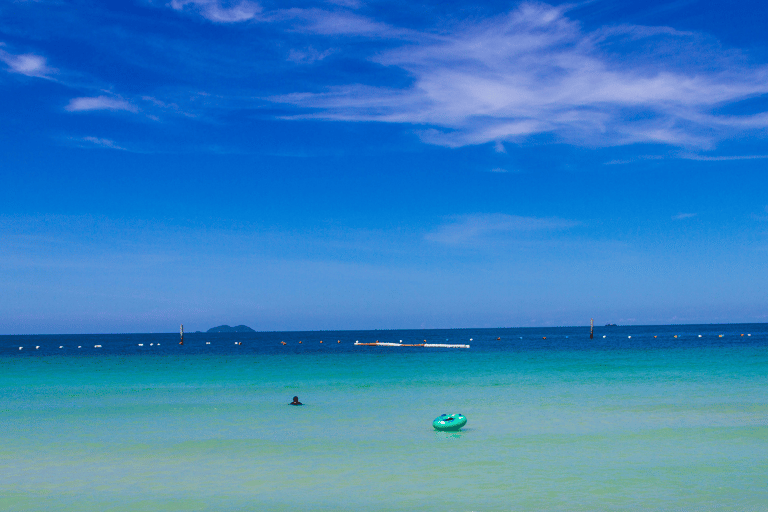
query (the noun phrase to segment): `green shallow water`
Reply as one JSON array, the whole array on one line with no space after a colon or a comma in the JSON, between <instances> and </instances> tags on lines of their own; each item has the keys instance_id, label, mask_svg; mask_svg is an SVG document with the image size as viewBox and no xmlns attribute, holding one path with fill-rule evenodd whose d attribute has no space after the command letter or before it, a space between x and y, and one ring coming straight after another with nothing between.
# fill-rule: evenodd
<instances>
[{"instance_id":1,"label":"green shallow water","mask_svg":"<svg viewBox=\"0 0 768 512\"><path fill-rule=\"evenodd\" d=\"M458 510L764 510L768 501L768 356L760 346L661 350L476 352L301 354L297 355L37 357L0 359L0 509L5 510ZM470 421L460 433L434 432L430 423L440 413L462 412ZM298 393L305 407L285 405Z\"/></svg>"}]
</instances>

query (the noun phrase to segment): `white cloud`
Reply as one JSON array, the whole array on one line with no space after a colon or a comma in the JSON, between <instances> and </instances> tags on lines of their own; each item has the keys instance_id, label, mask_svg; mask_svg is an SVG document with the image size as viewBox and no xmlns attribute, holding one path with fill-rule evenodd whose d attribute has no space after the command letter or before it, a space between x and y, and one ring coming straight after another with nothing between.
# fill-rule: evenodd
<instances>
[{"instance_id":1,"label":"white cloud","mask_svg":"<svg viewBox=\"0 0 768 512\"><path fill-rule=\"evenodd\" d=\"M110 110L114 111L121 110L132 112L134 113L138 111L137 107L126 101L118 98L102 96L96 97L85 97L73 98L64 109L70 112L90 111L99 110Z\"/></svg>"},{"instance_id":2,"label":"white cloud","mask_svg":"<svg viewBox=\"0 0 768 512\"><path fill-rule=\"evenodd\" d=\"M415 38L415 33L409 30L397 28L347 11L331 11L314 8L305 9L293 8L274 12L271 16L271 20L277 21L282 20L294 20L298 21L292 29L322 35L336 35L359 36L378 38Z\"/></svg>"},{"instance_id":3,"label":"white cloud","mask_svg":"<svg viewBox=\"0 0 768 512\"><path fill-rule=\"evenodd\" d=\"M680 213L678 214L673 216L672 219L677 220L679 220L691 218L696 216L698 214L694 213Z\"/></svg>"},{"instance_id":4,"label":"white cloud","mask_svg":"<svg viewBox=\"0 0 768 512\"><path fill-rule=\"evenodd\" d=\"M71 139L76 142L81 147L99 147L120 150L127 151L127 149L123 147L118 145L113 141L109 139L90 136L80 137Z\"/></svg>"},{"instance_id":5,"label":"white cloud","mask_svg":"<svg viewBox=\"0 0 768 512\"><path fill-rule=\"evenodd\" d=\"M362 2L358 0L327 0L328 3L342 6L355 9L362 7Z\"/></svg>"},{"instance_id":6,"label":"white cloud","mask_svg":"<svg viewBox=\"0 0 768 512\"><path fill-rule=\"evenodd\" d=\"M333 53L333 49L328 49L322 52L319 51L314 48L310 47L302 50L291 49L288 56L287 60L299 64L311 64L318 61L321 61Z\"/></svg>"},{"instance_id":7,"label":"white cloud","mask_svg":"<svg viewBox=\"0 0 768 512\"><path fill-rule=\"evenodd\" d=\"M4 62L8 67L9 71L27 76L44 78L56 71L55 69L48 67L45 57L33 54L25 54L15 55L0 49L0 61Z\"/></svg>"},{"instance_id":8,"label":"white cloud","mask_svg":"<svg viewBox=\"0 0 768 512\"><path fill-rule=\"evenodd\" d=\"M448 244L460 244L477 241L491 236L502 235L518 232L548 231L565 229L578 225L578 222L565 219L528 217L503 214L473 214L455 217L451 222L444 224L424 237L428 240Z\"/></svg>"},{"instance_id":9,"label":"white cloud","mask_svg":"<svg viewBox=\"0 0 768 512\"><path fill-rule=\"evenodd\" d=\"M377 38L415 38L418 34L410 30L398 28L354 13L349 10L360 7L360 3L354 0L342 0L329 2L336 5L329 9L312 7L306 8L289 8L264 11L259 4L245 0L238 2L228 2L220 0L171 0L170 7L179 11L192 11L211 21L221 23L233 23L253 21L267 23L286 23L290 25L289 30L322 35L335 35L358 36Z\"/></svg>"},{"instance_id":10,"label":"white cloud","mask_svg":"<svg viewBox=\"0 0 768 512\"><path fill-rule=\"evenodd\" d=\"M677 156L682 159L702 161L728 161L751 160L768 159L768 155L732 155L712 156L692 154L685 154Z\"/></svg>"},{"instance_id":11,"label":"white cloud","mask_svg":"<svg viewBox=\"0 0 768 512\"><path fill-rule=\"evenodd\" d=\"M354 84L329 88L326 92L289 94L271 98L276 102L286 103L311 110L296 117L356 121L374 121L422 125L421 138L430 143L452 147L493 142L524 140L536 134L551 133L561 140L582 145L603 146L646 142L701 149L710 149L721 139L737 131L768 128L768 115L720 116L711 113L715 107L768 92L768 66L749 66L741 56L723 51L701 36L664 27L617 26L586 33L577 22L567 18L564 8L528 2L505 16L460 26L447 35L421 34L419 43L384 52L374 58L379 64L401 68L410 74L414 82L406 89L393 89ZM344 23L330 17L314 23L313 30L322 33L322 27L329 26L328 32L344 33ZM386 30L371 22L370 34ZM363 33L362 24L348 32Z\"/></svg>"},{"instance_id":12,"label":"white cloud","mask_svg":"<svg viewBox=\"0 0 768 512\"><path fill-rule=\"evenodd\" d=\"M248 21L257 18L263 9L259 4L245 0L237 2L227 2L219 0L172 0L170 6L176 10L183 10L187 9L195 11L208 20L219 23L232 23Z\"/></svg>"}]
</instances>

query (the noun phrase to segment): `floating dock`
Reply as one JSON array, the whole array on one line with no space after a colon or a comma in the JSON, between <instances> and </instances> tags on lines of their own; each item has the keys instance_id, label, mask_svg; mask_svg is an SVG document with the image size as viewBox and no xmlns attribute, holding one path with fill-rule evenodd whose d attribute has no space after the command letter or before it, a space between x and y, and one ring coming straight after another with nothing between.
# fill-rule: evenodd
<instances>
[{"instance_id":1,"label":"floating dock","mask_svg":"<svg viewBox=\"0 0 768 512\"><path fill-rule=\"evenodd\" d=\"M374 343L361 343L357 341L353 345L360 346L371 346L394 347L415 347L438 348L470 348L470 345L464 344L440 344L420 343L416 344L396 343L372 342Z\"/></svg>"}]
</instances>

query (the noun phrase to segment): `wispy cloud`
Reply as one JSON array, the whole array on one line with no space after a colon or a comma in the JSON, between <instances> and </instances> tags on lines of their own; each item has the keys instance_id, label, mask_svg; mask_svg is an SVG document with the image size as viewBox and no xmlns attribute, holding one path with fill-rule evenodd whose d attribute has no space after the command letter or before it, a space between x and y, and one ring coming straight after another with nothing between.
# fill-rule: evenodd
<instances>
[{"instance_id":1,"label":"wispy cloud","mask_svg":"<svg viewBox=\"0 0 768 512\"><path fill-rule=\"evenodd\" d=\"M46 78L57 70L48 66L45 58L38 55L29 53L16 55L0 49L0 61L4 62L8 67L8 71L32 77Z\"/></svg>"},{"instance_id":2,"label":"wispy cloud","mask_svg":"<svg viewBox=\"0 0 768 512\"><path fill-rule=\"evenodd\" d=\"M678 155L678 158L690 160L705 161L729 161L750 160L767 159L768 155L734 155L712 156L692 154L685 154L681 155Z\"/></svg>"},{"instance_id":3,"label":"wispy cloud","mask_svg":"<svg viewBox=\"0 0 768 512\"><path fill-rule=\"evenodd\" d=\"M679 220L691 218L696 216L698 214L694 213L680 213L671 217L673 218L671 219L678 220Z\"/></svg>"},{"instance_id":4,"label":"wispy cloud","mask_svg":"<svg viewBox=\"0 0 768 512\"><path fill-rule=\"evenodd\" d=\"M312 47L300 50L296 49L291 49L288 56L287 60L299 64L310 64L321 61L333 53L334 50L330 49L321 52Z\"/></svg>"},{"instance_id":5,"label":"wispy cloud","mask_svg":"<svg viewBox=\"0 0 768 512\"><path fill-rule=\"evenodd\" d=\"M346 10L330 10L314 8L294 8L275 11L269 14L269 21L282 21L289 20L293 22L292 29L314 34L329 35L362 36L376 38L403 38L407 39L424 38L413 31L392 26Z\"/></svg>"},{"instance_id":6,"label":"wispy cloud","mask_svg":"<svg viewBox=\"0 0 768 512\"><path fill-rule=\"evenodd\" d=\"M170 6L176 10L190 10L199 14L210 21L220 23L234 23L248 21L257 18L263 9L259 4L245 0L237 2L229 2L218 0L172 0Z\"/></svg>"},{"instance_id":7,"label":"wispy cloud","mask_svg":"<svg viewBox=\"0 0 768 512\"><path fill-rule=\"evenodd\" d=\"M123 99L105 96L98 96L96 97L85 97L73 98L64 109L70 112L76 112L100 110L106 110L117 111L121 110L136 113L139 109L134 105Z\"/></svg>"},{"instance_id":8,"label":"wispy cloud","mask_svg":"<svg viewBox=\"0 0 768 512\"><path fill-rule=\"evenodd\" d=\"M560 230L576 226L578 222L570 220L557 218L547 218L527 217L496 213L498 214L477 214L465 215L456 217L449 222L440 226L435 230L427 234L425 238L430 241L448 244L460 244L479 241L484 238L515 233Z\"/></svg>"},{"instance_id":9,"label":"wispy cloud","mask_svg":"<svg viewBox=\"0 0 768 512\"><path fill-rule=\"evenodd\" d=\"M360 8L364 4L359 0L327 0L328 3L356 9Z\"/></svg>"},{"instance_id":10,"label":"wispy cloud","mask_svg":"<svg viewBox=\"0 0 768 512\"><path fill-rule=\"evenodd\" d=\"M125 147L120 146L113 141L109 139L90 136L84 136L86 137L73 138L69 139L80 147L93 148L92 147L113 149L127 151Z\"/></svg>"},{"instance_id":11,"label":"wispy cloud","mask_svg":"<svg viewBox=\"0 0 768 512\"><path fill-rule=\"evenodd\" d=\"M414 31L392 26L358 14L349 9L360 8L360 3L353 0L343 0L328 2L333 5L321 7L298 7L268 10L264 10L260 4L245 0L238 2L228 2L221 0L172 0L169 6L178 11L194 12L211 22L220 23L233 23L252 22L287 24L290 31L302 32L321 35L334 35L361 36L375 38L417 38L418 34Z\"/></svg>"},{"instance_id":12,"label":"wispy cloud","mask_svg":"<svg viewBox=\"0 0 768 512\"><path fill-rule=\"evenodd\" d=\"M652 160L661 160L665 158L664 156L660 155L640 155L625 159L615 159L604 163L604 165L620 165L634 163L639 161Z\"/></svg>"},{"instance_id":13,"label":"wispy cloud","mask_svg":"<svg viewBox=\"0 0 768 512\"><path fill-rule=\"evenodd\" d=\"M700 36L663 27L614 26L586 33L579 23L568 18L565 8L527 2L505 16L461 26L446 35L422 34L418 44L383 52L373 59L378 63L406 70L413 79L412 85L401 90L357 84L332 87L321 93L302 93L277 96L271 100L308 109L296 117L356 121L374 121L422 125L421 138L430 143L452 147L504 141L519 141L538 134L549 133L567 142L590 146L607 146L643 142L709 150L722 138L737 131L768 128L767 116L719 116L711 113L714 107L768 92L768 66L748 66L740 56L722 51L718 45Z\"/></svg>"}]
</instances>

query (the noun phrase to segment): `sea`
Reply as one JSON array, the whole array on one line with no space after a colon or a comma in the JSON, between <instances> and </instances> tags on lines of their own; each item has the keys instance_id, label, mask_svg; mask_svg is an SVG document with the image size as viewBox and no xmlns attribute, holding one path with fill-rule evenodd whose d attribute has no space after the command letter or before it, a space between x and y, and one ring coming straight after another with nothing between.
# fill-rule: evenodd
<instances>
[{"instance_id":1,"label":"sea","mask_svg":"<svg viewBox=\"0 0 768 512\"><path fill-rule=\"evenodd\" d=\"M335 511L700 510L768 510L768 324L723 325L599 326L590 340L589 327L286 332L220 334L190 333L179 346L179 334L137 334L0 336L0 511ZM444 413L463 413L469 421L460 432L437 432L432 419ZM375 342L465 344L470 348L381 347L353 345ZM305 404L299 408L287 405L295 395Z\"/></svg>"}]
</instances>

